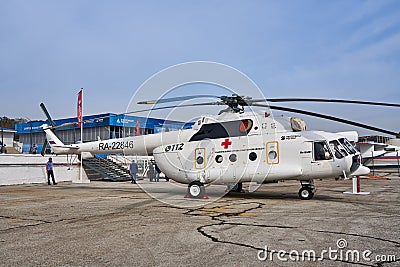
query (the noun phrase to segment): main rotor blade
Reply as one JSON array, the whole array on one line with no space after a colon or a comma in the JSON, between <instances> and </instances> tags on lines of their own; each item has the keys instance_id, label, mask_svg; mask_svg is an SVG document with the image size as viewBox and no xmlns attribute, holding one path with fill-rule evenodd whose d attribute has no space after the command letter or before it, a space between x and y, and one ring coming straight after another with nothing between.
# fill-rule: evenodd
<instances>
[{"instance_id":1,"label":"main rotor blade","mask_svg":"<svg viewBox=\"0 0 400 267\"><path fill-rule=\"evenodd\" d=\"M400 133L398 133L383 129L368 125L348 120L335 117L328 115L318 113L302 110L284 107L278 106L259 104L254 103L253 106L266 107L271 109L285 111L290 112L307 115L311 116L325 119L343 123L362 128L387 134L391 135L398 136Z\"/></svg>"},{"instance_id":2,"label":"main rotor blade","mask_svg":"<svg viewBox=\"0 0 400 267\"><path fill-rule=\"evenodd\" d=\"M150 111L160 110L167 109L184 107L203 106L222 105L224 105L224 103L220 102L209 102L205 103L197 103L193 104L177 105L160 107L156 107L147 109L140 110L129 112L122 113L109 115L98 117L96 117L96 119L100 119L112 117L121 115L125 115L138 113ZM86 120L83 120L83 122L93 121L92 120L94 119L90 119ZM66 125L64 124L65 125L59 125L63 127ZM53 128L58 128L59 126L57 126Z\"/></svg>"},{"instance_id":3,"label":"main rotor blade","mask_svg":"<svg viewBox=\"0 0 400 267\"><path fill-rule=\"evenodd\" d=\"M42 110L47 118L48 121L50 125L54 127L55 125L56 127L56 125L52 119L44 104L45 103L40 103L40 106Z\"/></svg>"},{"instance_id":4,"label":"main rotor blade","mask_svg":"<svg viewBox=\"0 0 400 267\"><path fill-rule=\"evenodd\" d=\"M65 123L60 125L54 126L53 125L52 129L62 129L74 127L79 123L76 122L72 122L68 123Z\"/></svg>"},{"instance_id":5,"label":"main rotor blade","mask_svg":"<svg viewBox=\"0 0 400 267\"><path fill-rule=\"evenodd\" d=\"M400 107L400 104L392 103L379 102L365 101L352 100L338 99L331 99L311 98L272 98L268 99L262 99L250 100L250 103L263 102L319 102L340 103L358 104L367 105L386 106L395 107Z\"/></svg>"},{"instance_id":6,"label":"main rotor blade","mask_svg":"<svg viewBox=\"0 0 400 267\"><path fill-rule=\"evenodd\" d=\"M118 115L122 115L138 113L149 111L161 110L166 109L177 108L186 107L201 106L220 105L224 105L224 103L220 102L207 102L205 103L199 103L180 105L167 106L161 107L157 107L135 111L118 114Z\"/></svg>"},{"instance_id":7,"label":"main rotor blade","mask_svg":"<svg viewBox=\"0 0 400 267\"><path fill-rule=\"evenodd\" d=\"M176 97L168 98L163 98L155 100L143 101L138 102L137 104L154 104L167 103L172 102L189 100L197 98L220 98L219 96L211 95L195 95L191 96Z\"/></svg>"}]
</instances>

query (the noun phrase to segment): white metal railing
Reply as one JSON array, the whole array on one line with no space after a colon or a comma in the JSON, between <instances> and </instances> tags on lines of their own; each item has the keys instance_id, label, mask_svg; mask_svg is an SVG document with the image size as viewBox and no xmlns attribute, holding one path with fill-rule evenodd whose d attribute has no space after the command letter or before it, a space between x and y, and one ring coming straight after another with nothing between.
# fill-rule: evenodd
<instances>
[{"instance_id":1,"label":"white metal railing","mask_svg":"<svg viewBox=\"0 0 400 267\"><path fill-rule=\"evenodd\" d=\"M22 153L22 149L23 143L15 141L13 141L13 146L18 152Z\"/></svg>"},{"instance_id":2,"label":"white metal railing","mask_svg":"<svg viewBox=\"0 0 400 267\"><path fill-rule=\"evenodd\" d=\"M122 155L108 155L107 158L108 159L120 165L129 170L129 166L132 162L134 159L138 166L138 176L144 177L147 176L149 161L154 161L154 157L152 156L138 156L134 155L130 156Z\"/></svg>"}]
</instances>

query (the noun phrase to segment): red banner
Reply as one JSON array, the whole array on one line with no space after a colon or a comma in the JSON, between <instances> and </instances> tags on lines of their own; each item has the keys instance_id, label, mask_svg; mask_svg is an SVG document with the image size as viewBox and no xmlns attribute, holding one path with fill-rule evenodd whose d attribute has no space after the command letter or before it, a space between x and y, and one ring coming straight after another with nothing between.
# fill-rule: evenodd
<instances>
[{"instance_id":1,"label":"red banner","mask_svg":"<svg viewBox=\"0 0 400 267\"><path fill-rule=\"evenodd\" d=\"M140 136L140 124L139 119L136 124L136 136Z\"/></svg>"},{"instance_id":2,"label":"red banner","mask_svg":"<svg viewBox=\"0 0 400 267\"><path fill-rule=\"evenodd\" d=\"M80 92L78 94L77 111L78 124L78 128L81 128L82 126L82 90L80 90Z\"/></svg>"}]
</instances>

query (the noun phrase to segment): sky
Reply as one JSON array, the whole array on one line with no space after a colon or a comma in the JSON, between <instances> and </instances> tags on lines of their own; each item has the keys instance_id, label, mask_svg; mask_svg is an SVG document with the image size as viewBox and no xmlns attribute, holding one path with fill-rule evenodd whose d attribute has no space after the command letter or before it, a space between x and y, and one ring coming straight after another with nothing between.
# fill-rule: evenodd
<instances>
[{"instance_id":1,"label":"sky","mask_svg":"<svg viewBox=\"0 0 400 267\"><path fill-rule=\"evenodd\" d=\"M109 112L124 113L136 91L150 77L168 67L190 61L210 61L228 65L247 75L268 98L289 97L311 97L348 99L400 103L400 2L396 0L365 1L357 0L330 1L296 0L271 1L219 0L189 1L73 0L11 0L0 0L0 88L2 97L0 115L14 118L45 119L38 105L43 101L54 118L76 117L77 92L84 87L83 111L85 115ZM284 105L333 115L400 132L399 108L370 107L338 104L289 103ZM308 128L333 131L358 130L362 134L375 134L365 130L301 115L308 123ZM159 97L149 89L142 97L153 99ZM197 108L192 112L200 115L210 110ZM212 91L211 87L204 88L198 87L199 92Z\"/></svg>"}]
</instances>

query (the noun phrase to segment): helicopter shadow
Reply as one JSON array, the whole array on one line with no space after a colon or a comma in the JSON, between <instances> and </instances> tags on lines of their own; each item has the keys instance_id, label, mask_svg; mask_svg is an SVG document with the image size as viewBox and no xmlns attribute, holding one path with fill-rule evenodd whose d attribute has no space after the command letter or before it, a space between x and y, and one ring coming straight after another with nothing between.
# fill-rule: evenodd
<instances>
[{"instance_id":1,"label":"helicopter shadow","mask_svg":"<svg viewBox=\"0 0 400 267\"><path fill-rule=\"evenodd\" d=\"M257 191L251 193L247 192L243 193L232 192L228 192L224 197L234 198L235 199L260 200L264 199L265 200L271 199L272 200L291 200L302 201L296 193L290 193L268 192L261 192ZM330 196L328 195L320 194L316 194L311 201L315 200L322 201L328 201L341 202L344 198Z\"/></svg>"}]
</instances>

